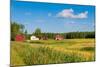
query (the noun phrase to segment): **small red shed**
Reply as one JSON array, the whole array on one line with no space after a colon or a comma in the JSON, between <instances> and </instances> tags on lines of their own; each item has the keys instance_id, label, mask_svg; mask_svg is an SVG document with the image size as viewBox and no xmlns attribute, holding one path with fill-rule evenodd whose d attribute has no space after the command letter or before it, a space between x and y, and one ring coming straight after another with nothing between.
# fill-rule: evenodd
<instances>
[{"instance_id":1,"label":"small red shed","mask_svg":"<svg viewBox=\"0 0 100 67\"><path fill-rule=\"evenodd\" d=\"M24 41L25 40L25 36L21 34L18 34L17 36L16 34L15 41Z\"/></svg>"},{"instance_id":2,"label":"small red shed","mask_svg":"<svg viewBox=\"0 0 100 67\"><path fill-rule=\"evenodd\" d=\"M64 39L62 35L57 34L55 37L55 40L63 40Z\"/></svg>"}]
</instances>

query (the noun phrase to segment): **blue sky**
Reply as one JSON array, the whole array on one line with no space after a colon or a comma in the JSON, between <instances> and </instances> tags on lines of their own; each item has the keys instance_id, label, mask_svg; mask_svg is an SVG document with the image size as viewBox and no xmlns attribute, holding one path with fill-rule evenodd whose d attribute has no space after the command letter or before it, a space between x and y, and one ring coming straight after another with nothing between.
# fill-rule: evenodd
<instances>
[{"instance_id":1,"label":"blue sky","mask_svg":"<svg viewBox=\"0 0 100 67\"><path fill-rule=\"evenodd\" d=\"M48 3L32 2L25 2L13 1L11 4L11 21L16 21L14 22L20 23L24 25L26 30L27 30L29 34L30 33L34 32L36 28L41 28L41 31L44 32L51 32L58 33L69 32L84 31L94 31L95 29L94 30L95 20L95 7L93 6L87 6L79 5L63 4Z\"/></svg>"}]
</instances>

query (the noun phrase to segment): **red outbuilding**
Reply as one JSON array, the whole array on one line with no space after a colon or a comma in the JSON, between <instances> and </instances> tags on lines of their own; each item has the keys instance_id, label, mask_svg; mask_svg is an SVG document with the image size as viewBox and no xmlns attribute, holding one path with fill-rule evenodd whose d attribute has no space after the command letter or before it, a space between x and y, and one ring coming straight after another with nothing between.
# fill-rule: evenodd
<instances>
[{"instance_id":1,"label":"red outbuilding","mask_svg":"<svg viewBox=\"0 0 100 67\"><path fill-rule=\"evenodd\" d=\"M57 34L55 37L55 40L63 40L65 38L61 35Z\"/></svg>"},{"instance_id":2,"label":"red outbuilding","mask_svg":"<svg viewBox=\"0 0 100 67\"><path fill-rule=\"evenodd\" d=\"M17 36L16 34L15 41L24 41L25 40L25 36L21 34L18 34Z\"/></svg>"}]
</instances>

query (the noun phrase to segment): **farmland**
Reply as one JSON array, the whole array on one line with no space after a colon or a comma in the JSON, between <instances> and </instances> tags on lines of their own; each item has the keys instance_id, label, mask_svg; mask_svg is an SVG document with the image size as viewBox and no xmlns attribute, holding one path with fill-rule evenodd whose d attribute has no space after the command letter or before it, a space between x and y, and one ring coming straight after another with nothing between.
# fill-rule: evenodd
<instances>
[{"instance_id":1,"label":"farmland","mask_svg":"<svg viewBox=\"0 0 100 67\"><path fill-rule=\"evenodd\" d=\"M25 42L27 41L23 42L11 41L11 66L20 65L30 65L45 64L60 63L66 63L79 62L83 62L87 61L87 62L91 61L95 61L95 40L93 39L66 39L64 40L41 40L35 41Z\"/></svg>"}]
</instances>

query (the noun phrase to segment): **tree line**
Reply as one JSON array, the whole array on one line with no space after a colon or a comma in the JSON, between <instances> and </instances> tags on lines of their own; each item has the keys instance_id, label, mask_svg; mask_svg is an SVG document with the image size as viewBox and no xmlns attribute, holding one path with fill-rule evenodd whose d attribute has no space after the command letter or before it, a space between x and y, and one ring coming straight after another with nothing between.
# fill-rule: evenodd
<instances>
[{"instance_id":1,"label":"tree line","mask_svg":"<svg viewBox=\"0 0 100 67\"><path fill-rule=\"evenodd\" d=\"M64 37L64 39L72 39L76 38L74 39L79 38L95 38L95 32L69 32L67 33L41 33L40 36L45 36L49 38L50 39L54 39L54 37L58 34ZM35 34L34 34L32 35L39 36Z\"/></svg>"},{"instance_id":2,"label":"tree line","mask_svg":"<svg viewBox=\"0 0 100 67\"><path fill-rule=\"evenodd\" d=\"M44 36L48 38L49 39L54 39L54 37L58 34L62 36L63 36L64 39L70 39L83 38L95 38L95 32L94 31L88 32L74 32L62 33L58 33L44 32L45 33L41 32L41 30L42 29L38 28L31 34L28 34L26 29L25 31L25 26L21 24L19 24L15 22L11 22L11 40L14 40L16 35L18 34L22 34L27 38L25 39L30 39L30 36L34 35L35 36L39 37L39 38Z\"/></svg>"}]
</instances>

